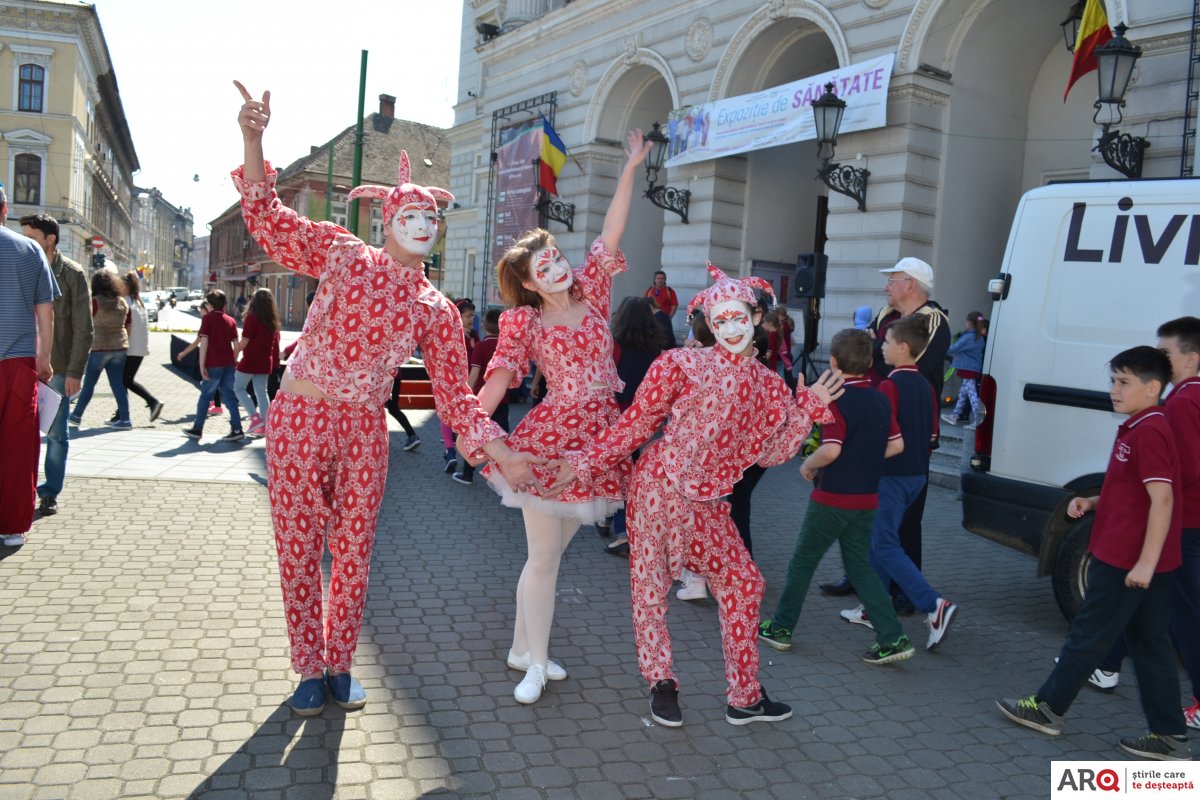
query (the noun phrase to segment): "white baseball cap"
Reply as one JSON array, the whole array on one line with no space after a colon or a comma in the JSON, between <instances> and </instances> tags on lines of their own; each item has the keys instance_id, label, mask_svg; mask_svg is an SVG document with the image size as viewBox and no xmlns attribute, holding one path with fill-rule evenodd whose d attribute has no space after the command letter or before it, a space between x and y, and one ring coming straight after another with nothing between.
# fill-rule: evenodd
<instances>
[{"instance_id":1,"label":"white baseball cap","mask_svg":"<svg viewBox=\"0 0 1200 800\"><path fill-rule=\"evenodd\" d=\"M914 257L906 257L899 260L894 267L880 270L881 273L905 273L911 277L928 290L932 290L934 285L934 275L932 267L926 262Z\"/></svg>"}]
</instances>

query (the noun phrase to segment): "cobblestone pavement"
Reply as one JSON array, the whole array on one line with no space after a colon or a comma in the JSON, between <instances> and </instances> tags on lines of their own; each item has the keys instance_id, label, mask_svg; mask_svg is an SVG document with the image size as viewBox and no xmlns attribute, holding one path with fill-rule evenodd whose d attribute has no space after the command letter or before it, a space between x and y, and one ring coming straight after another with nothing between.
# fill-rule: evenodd
<instances>
[{"instance_id":1,"label":"cobblestone pavement","mask_svg":"<svg viewBox=\"0 0 1200 800\"><path fill-rule=\"evenodd\" d=\"M72 464L57 516L38 520L24 549L0 549L0 800L35 798L385 799L425 797L568 798L1021 798L1047 795L1050 759L1118 759L1117 737L1143 728L1131 674L1112 697L1085 690L1067 720L1067 735L1054 740L1005 723L992 699L1035 691L1066 633L1046 580L1035 578L1033 561L961 531L959 507L950 491L932 489L926 517L926 573L962 610L942 648L893 667L871 667L856 657L871 644L868 631L837 619L842 601L811 595L792 653L763 650L762 679L773 697L794 704L796 717L780 724L734 727L724 722L723 671L713 602L673 602L670 615L686 725L670 730L649 722L646 686L637 671L629 614L627 566L604 552L593 528L582 529L563 560L551 653L571 674L530 707L511 698L519 674L506 669L515 584L523 559L523 532L518 512L503 509L486 485L460 486L442 472L437 425L427 411L412 413L425 444L407 454L394 422L388 492L379 525L368 605L354 670L370 693L367 708L347 714L331 704L322 717L300 720L284 704L294 684L289 667L259 445L242 445L251 458L214 476L195 467L179 481L147 478L137 460L175 460L195 397L195 386L165 366L166 334L158 334L140 377L167 402L167 411L153 428L135 399L135 433L93 430L114 408L111 396L99 391L79 436L119 455L107 469L91 457ZM766 609L776 600L807 497L794 464L770 470L755 494L755 543L768 582ZM238 446L213 442L191 456L217 459ZM141 434L146 451L129 455L120 442ZM840 574L835 554L817 572L820 581ZM920 645L923 625L901 619Z\"/></svg>"}]
</instances>

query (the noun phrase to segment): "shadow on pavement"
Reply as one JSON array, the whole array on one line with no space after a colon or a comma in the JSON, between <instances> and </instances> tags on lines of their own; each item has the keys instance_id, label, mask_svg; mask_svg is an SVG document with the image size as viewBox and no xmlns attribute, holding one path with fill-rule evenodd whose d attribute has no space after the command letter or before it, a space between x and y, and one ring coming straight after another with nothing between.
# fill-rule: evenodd
<instances>
[{"instance_id":1,"label":"shadow on pavement","mask_svg":"<svg viewBox=\"0 0 1200 800\"><path fill-rule=\"evenodd\" d=\"M302 796L308 800L330 800L336 794L339 752L346 721L346 713L330 700L322 715L306 718L297 717L285 701L263 723L258 730L210 776L188 795L189 800L222 797L253 797L262 791L285 790L291 795Z\"/></svg>"}]
</instances>

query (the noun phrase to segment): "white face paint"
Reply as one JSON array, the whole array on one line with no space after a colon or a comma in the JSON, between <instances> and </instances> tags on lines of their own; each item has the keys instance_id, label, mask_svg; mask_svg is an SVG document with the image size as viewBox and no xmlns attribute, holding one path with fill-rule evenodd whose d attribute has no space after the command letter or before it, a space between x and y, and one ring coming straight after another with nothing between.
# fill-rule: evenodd
<instances>
[{"instance_id":1,"label":"white face paint","mask_svg":"<svg viewBox=\"0 0 1200 800\"><path fill-rule=\"evenodd\" d=\"M753 324L751 308L744 302L733 300L716 303L707 313L709 326L716 339L717 344L733 354L742 355L753 342Z\"/></svg>"},{"instance_id":2,"label":"white face paint","mask_svg":"<svg viewBox=\"0 0 1200 800\"><path fill-rule=\"evenodd\" d=\"M532 282L540 291L551 294L559 293L568 290L574 281L568 262L555 246L550 246L537 251L533 255L530 267L530 274Z\"/></svg>"},{"instance_id":3,"label":"white face paint","mask_svg":"<svg viewBox=\"0 0 1200 800\"><path fill-rule=\"evenodd\" d=\"M427 207L413 206L409 205L399 210L392 219L390 229L397 246L410 253L423 256L430 253L437 242L438 216L436 211Z\"/></svg>"}]
</instances>

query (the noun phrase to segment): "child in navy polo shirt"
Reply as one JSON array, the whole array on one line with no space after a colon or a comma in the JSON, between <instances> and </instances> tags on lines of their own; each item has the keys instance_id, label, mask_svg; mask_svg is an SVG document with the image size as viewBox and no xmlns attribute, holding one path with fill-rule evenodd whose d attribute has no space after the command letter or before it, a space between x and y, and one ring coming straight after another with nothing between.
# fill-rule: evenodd
<instances>
[{"instance_id":1,"label":"child in navy polo shirt","mask_svg":"<svg viewBox=\"0 0 1200 800\"><path fill-rule=\"evenodd\" d=\"M1014 722L1050 735L1062 734L1062 719L1085 682L1118 637L1123 637L1136 671L1141 701L1150 732L1137 738L1121 738L1120 748L1136 756L1159 760L1192 760L1180 705L1177 668L1169 633L1172 574L1181 564L1182 501L1180 494L1180 467L1173 434L1159 399L1171 375L1171 364L1164 352L1142 345L1120 353L1110 363L1113 410L1130 416L1119 428L1099 498L1075 497L1069 504L1067 514L1075 519L1095 510L1089 549L1093 557L1084 602L1073 620L1055 668L1037 693L1026 698L997 700L998 708Z\"/></svg>"},{"instance_id":2,"label":"child in navy polo shirt","mask_svg":"<svg viewBox=\"0 0 1200 800\"><path fill-rule=\"evenodd\" d=\"M863 330L847 329L835 334L830 344L830 367L844 372L846 392L829 407L835 420L821 429L821 445L802 463L801 474L815 485L788 572L788 579L773 618L759 623L758 639L778 650L791 650L792 632L798 620L814 572L822 557L836 540L840 545L843 564L874 626L877 642L862 658L870 664L885 664L912 658L913 646L897 619L889 594L870 564L869 556L872 527L878 504L878 490L886 459L904 450L904 440L885 395L872 387L866 375L872 366L873 338Z\"/></svg>"},{"instance_id":3,"label":"child in navy polo shirt","mask_svg":"<svg viewBox=\"0 0 1200 800\"><path fill-rule=\"evenodd\" d=\"M929 583L901 545L899 533L905 512L921 494L927 480L930 452L939 435L938 403L936 390L917 368L917 362L931 338L929 330L929 315L914 314L901 318L888 327L882 349L885 362L893 368L886 379L879 384L879 389L888 399L902 435L904 446L900 454L886 461L879 485L879 501L871 536L871 563L885 585L893 580L919 611L925 614L929 633L926 648L932 650L939 646L956 614L957 606L939 594ZM842 618L853 623L874 627L869 612L861 606L841 611Z\"/></svg>"}]
</instances>

